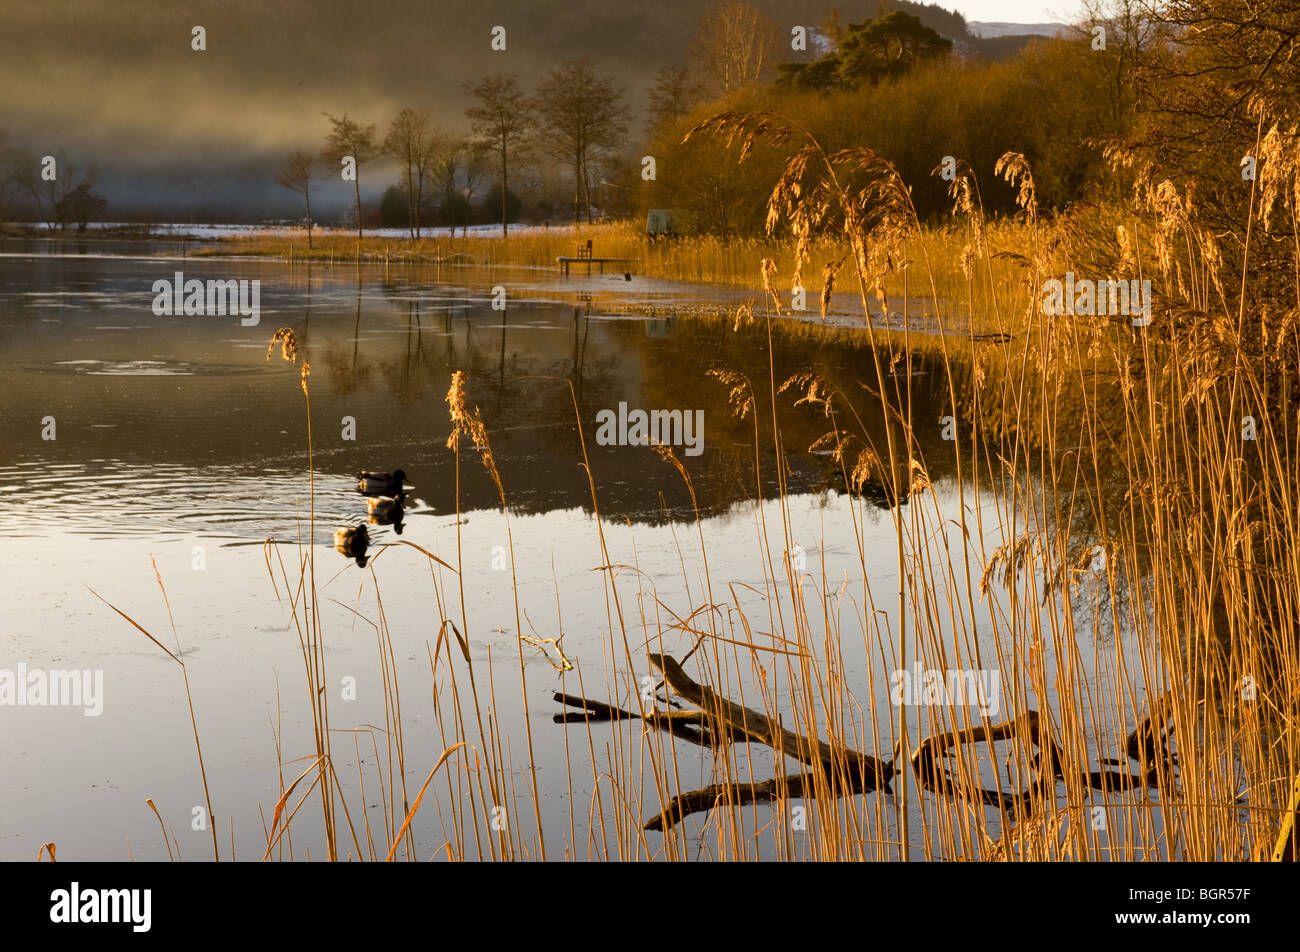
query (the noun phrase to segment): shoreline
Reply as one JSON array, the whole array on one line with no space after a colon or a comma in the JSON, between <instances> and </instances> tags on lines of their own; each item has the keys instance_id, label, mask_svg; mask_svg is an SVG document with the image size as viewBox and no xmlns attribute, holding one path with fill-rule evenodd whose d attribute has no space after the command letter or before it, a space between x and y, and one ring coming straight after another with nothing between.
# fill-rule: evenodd
<instances>
[{"instance_id":1,"label":"shoreline","mask_svg":"<svg viewBox=\"0 0 1300 952\"><path fill-rule=\"evenodd\" d=\"M327 245L305 254L305 232L288 233L274 240L288 243L287 254L267 247L268 237L262 234L197 238L194 249L185 248L192 240L158 232L149 236L108 234L101 230L92 235L0 235L0 255L7 241L80 244L171 243L182 245L178 250L154 249L146 255L108 255L128 259L229 262L252 261L332 269L342 267L436 269L438 283L457 283L452 276L486 272L505 278L505 283L544 300L561 290L598 305L605 314L646 319L698 318L734 322L747 305L753 308L753 319L758 321L771 300L759 285L758 272L752 285L701 277L669 277L659 274L624 272L562 274L558 265L526 261L489 260L462 252L431 258L423 247L394 249L394 239L366 235L363 244L380 246L384 251L365 250L359 257L334 253L338 243L356 245L356 237L327 232ZM856 293L834 292L824 320L821 315L817 288L806 290L808 307L795 311L787 300L780 314L772 316L781 324L793 322L827 330L867 330L868 324ZM932 338L942 334L925 309L928 299L911 298L908 302L910 328L905 328L899 302L892 301L890 320L882 322L879 310L871 310L872 328L890 336L906 331ZM517 238L473 233L467 238L421 238L420 245L437 242L485 242L499 248ZM966 339L965 329L950 328L947 336ZM552 237L564 232L560 226L538 231ZM568 240L583 233L568 225ZM514 282L500 272L513 272L519 277ZM612 226L582 226L588 231ZM79 253L69 253L67 258L85 257ZM455 269L444 277L442 269Z\"/></svg>"}]
</instances>

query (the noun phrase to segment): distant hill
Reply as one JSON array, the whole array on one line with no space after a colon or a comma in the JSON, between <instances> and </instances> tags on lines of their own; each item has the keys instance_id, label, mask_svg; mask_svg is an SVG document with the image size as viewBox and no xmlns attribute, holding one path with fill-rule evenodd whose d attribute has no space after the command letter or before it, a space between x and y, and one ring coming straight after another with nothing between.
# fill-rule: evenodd
<instances>
[{"instance_id":1,"label":"distant hill","mask_svg":"<svg viewBox=\"0 0 1300 952\"><path fill-rule=\"evenodd\" d=\"M967 28L972 35L979 38L993 38L1011 36L1037 36L1052 37L1066 34L1070 28L1068 24L1058 23L1036 23L1028 24L1016 23L972 21L967 24Z\"/></svg>"},{"instance_id":2,"label":"distant hill","mask_svg":"<svg viewBox=\"0 0 1300 952\"><path fill-rule=\"evenodd\" d=\"M1067 24L1053 23L1024 24L999 22L969 22L959 13L937 4L914 2L910 0L858 0L837 4L844 23L872 18L891 10L899 10L917 17L921 23L953 42L955 52L962 56L995 60L1010 58L1035 39L1061 35L1068 30Z\"/></svg>"}]
</instances>

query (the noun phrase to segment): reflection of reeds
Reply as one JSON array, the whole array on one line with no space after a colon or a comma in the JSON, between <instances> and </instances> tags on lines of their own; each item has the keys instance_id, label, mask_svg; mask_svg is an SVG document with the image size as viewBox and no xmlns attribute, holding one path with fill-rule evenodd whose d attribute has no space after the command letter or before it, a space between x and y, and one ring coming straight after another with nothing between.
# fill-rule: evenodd
<instances>
[{"instance_id":1,"label":"reflection of reeds","mask_svg":"<svg viewBox=\"0 0 1300 952\"><path fill-rule=\"evenodd\" d=\"M329 709L323 631L320 623L315 568L315 521L314 454L311 422L310 365L308 355L301 349L295 331L286 327L275 332L268 346L267 359L271 357L277 343L281 344L281 358L295 365L301 356L300 380L305 399L309 515L305 556L299 574L297 591L304 598L293 600L295 625L298 633L310 694L315 740L317 778L312 788L318 785L329 858L337 861L337 840L335 826L335 793L329 722ZM304 615L300 623L296 612L300 606ZM290 590L286 579L286 591Z\"/></svg>"}]
</instances>

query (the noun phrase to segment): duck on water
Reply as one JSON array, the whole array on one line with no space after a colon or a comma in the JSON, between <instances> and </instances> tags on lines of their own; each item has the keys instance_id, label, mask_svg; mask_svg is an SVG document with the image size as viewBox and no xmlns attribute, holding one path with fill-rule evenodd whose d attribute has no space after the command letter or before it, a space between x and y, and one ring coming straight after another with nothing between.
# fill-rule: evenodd
<instances>
[{"instance_id":1,"label":"duck on water","mask_svg":"<svg viewBox=\"0 0 1300 952\"><path fill-rule=\"evenodd\" d=\"M406 474L403 470L399 469L391 473L367 471L357 472L358 490L362 493L367 495L388 496L397 496L401 494L404 488Z\"/></svg>"}]
</instances>

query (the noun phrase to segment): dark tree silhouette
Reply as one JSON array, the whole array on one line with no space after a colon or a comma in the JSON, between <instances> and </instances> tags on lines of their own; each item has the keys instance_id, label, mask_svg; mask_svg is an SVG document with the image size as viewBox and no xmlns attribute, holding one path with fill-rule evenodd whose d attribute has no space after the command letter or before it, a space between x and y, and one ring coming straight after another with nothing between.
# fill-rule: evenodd
<instances>
[{"instance_id":1,"label":"dark tree silhouette","mask_svg":"<svg viewBox=\"0 0 1300 952\"><path fill-rule=\"evenodd\" d=\"M276 175L276 183L301 195L305 201L308 243L310 249L312 245L312 228L311 195L314 160L310 153L298 149L288 156L283 167Z\"/></svg>"},{"instance_id":2,"label":"dark tree silhouette","mask_svg":"<svg viewBox=\"0 0 1300 952\"><path fill-rule=\"evenodd\" d=\"M609 79L596 76L590 59L586 57L568 62L545 75L540 82L534 103L539 119L538 135L541 146L556 158L569 164L574 178L574 222L580 221L584 205L588 224L592 221L591 192L593 173L603 160L618 147L626 130L627 110L622 101L622 93Z\"/></svg>"},{"instance_id":3,"label":"dark tree silhouette","mask_svg":"<svg viewBox=\"0 0 1300 952\"><path fill-rule=\"evenodd\" d=\"M61 224L76 224L78 233L84 233L89 222L93 220L101 220L107 207L107 201L93 192L91 184L82 182L65 195L56 203L55 212L56 217Z\"/></svg>"},{"instance_id":4,"label":"dark tree silhouette","mask_svg":"<svg viewBox=\"0 0 1300 952\"><path fill-rule=\"evenodd\" d=\"M920 62L944 56L951 52L952 42L923 24L917 17L895 10L874 19L851 24L839 39L838 49L812 62L782 64L779 68L779 86L802 89L851 88L901 76Z\"/></svg>"},{"instance_id":5,"label":"dark tree silhouette","mask_svg":"<svg viewBox=\"0 0 1300 952\"><path fill-rule=\"evenodd\" d=\"M331 124L331 130L322 153L323 160L338 170L344 157L351 156L355 162L354 192L358 239L362 238L362 218L360 192L360 169L363 164L379 156L381 152L375 141L375 125L363 126L348 117L346 113L340 118L325 113Z\"/></svg>"},{"instance_id":6,"label":"dark tree silhouette","mask_svg":"<svg viewBox=\"0 0 1300 952\"><path fill-rule=\"evenodd\" d=\"M509 170L512 157L517 160L526 148L534 119L531 105L514 76L498 76L481 78L477 83L465 83L464 87L476 100L466 111L476 138L473 144L480 150L492 153L497 162L500 176L501 220L503 237L508 234L508 220Z\"/></svg>"}]
</instances>

